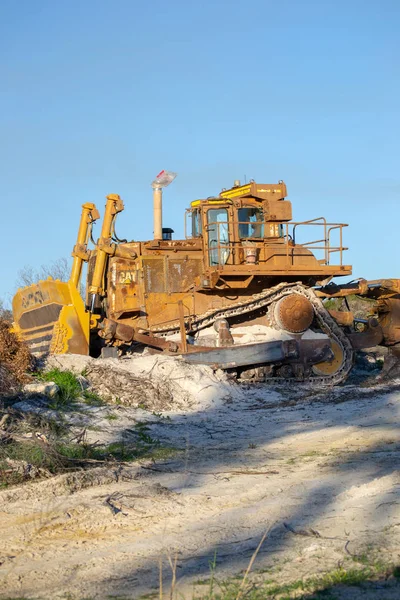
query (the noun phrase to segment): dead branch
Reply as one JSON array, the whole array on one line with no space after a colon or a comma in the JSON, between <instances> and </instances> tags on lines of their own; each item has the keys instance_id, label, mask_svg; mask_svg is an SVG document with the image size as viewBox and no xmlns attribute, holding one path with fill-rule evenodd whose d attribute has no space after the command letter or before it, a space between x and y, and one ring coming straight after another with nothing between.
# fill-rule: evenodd
<instances>
[{"instance_id":1,"label":"dead branch","mask_svg":"<svg viewBox=\"0 0 400 600\"><path fill-rule=\"evenodd\" d=\"M148 466L142 465L141 468L157 472L164 473L180 473L202 475L223 475L227 474L256 475L268 475L279 474L279 471L275 470L261 471L230 470L226 471L194 471L184 470L184 471L169 469L161 469L154 466Z\"/></svg>"},{"instance_id":2,"label":"dead branch","mask_svg":"<svg viewBox=\"0 0 400 600\"><path fill-rule=\"evenodd\" d=\"M311 528L307 529L303 529L295 528L288 523L283 523L283 525L287 530L296 535L321 538L321 534L317 531Z\"/></svg>"}]
</instances>

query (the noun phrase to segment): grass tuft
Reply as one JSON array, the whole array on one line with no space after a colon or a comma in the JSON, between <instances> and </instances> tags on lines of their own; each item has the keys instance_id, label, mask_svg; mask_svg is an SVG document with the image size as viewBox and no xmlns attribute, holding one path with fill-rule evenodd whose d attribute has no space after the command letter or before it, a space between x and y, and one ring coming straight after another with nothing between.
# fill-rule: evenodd
<instances>
[{"instance_id":1,"label":"grass tuft","mask_svg":"<svg viewBox=\"0 0 400 600\"><path fill-rule=\"evenodd\" d=\"M71 371L61 371L60 369L54 368L49 371L40 373L36 376L40 381L49 382L54 382L59 388L59 392L53 402L52 408L56 409L69 407L75 404L78 399L83 393L83 389L77 377Z\"/></svg>"},{"instance_id":2,"label":"grass tuft","mask_svg":"<svg viewBox=\"0 0 400 600\"><path fill-rule=\"evenodd\" d=\"M211 579L196 582L197 586L208 586L206 594L195 590L191 600L239 600L265 600L269 599L280 600L332 600L336 598L335 592L339 586L356 587L379 580L386 579L391 576L400 579L400 567L377 562L371 559L371 564L358 569L354 568L347 569L343 567L329 572L321 576L284 583L278 582L272 579L267 579L261 582L246 582L248 571L240 577L241 581L237 582L237 576L224 581L217 581L215 574L216 557L214 557Z\"/></svg>"},{"instance_id":3,"label":"grass tuft","mask_svg":"<svg viewBox=\"0 0 400 600\"><path fill-rule=\"evenodd\" d=\"M70 409L75 407L78 401L82 401L89 406L103 406L105 403L98 394L91 390L85 389L78 377L71 371L64 371L57 368L54 368L46 372L41 372L36 375L40 381L49 382L54 382L59 388L59 392L57 396L52 402L50 407L56 410L65 409Z\"/></svg>"},{"instance_id":4,"label":"grass tuft","mask_svg":"<svg viewBox=\"0 0 400 600\"><path fill-rule=\"evenodd\" d=\"M103 406L106 404L105 402L97 393L90 390L84 390L82 396L84 403L90 406Z\"/></svg>"},{"instance_id":5,"label":"grass tuft","mask_svg":"<svg viewBox=\"0 0 400 600\"><path fill-rule=\"evenodd\" d=\"M3 488L22 483L35 478L46 477L80 468L92 468L100 464L129 462L141 459L163 459L176 453L176 449L162 446L158 440L151 437L147 431L147 427L140 423L132 430L133 436L131 441L120 441L109 444L87 443L85 435L76 436L71 439L67 425L41 416L19 414L21 415L10 415L3 443L0 444L0 487Z\"/></svg>"},{"instance_id":6,"label":"grass tuft","mask_svg":"<svg viewBox=\"0 0 400 600\"><path fill-rule=\"evenodd\" d=\"M111 413L109 414L105 417L108 421L114 421L119 419L118 415Z\"/></svg>"}]
</instances>

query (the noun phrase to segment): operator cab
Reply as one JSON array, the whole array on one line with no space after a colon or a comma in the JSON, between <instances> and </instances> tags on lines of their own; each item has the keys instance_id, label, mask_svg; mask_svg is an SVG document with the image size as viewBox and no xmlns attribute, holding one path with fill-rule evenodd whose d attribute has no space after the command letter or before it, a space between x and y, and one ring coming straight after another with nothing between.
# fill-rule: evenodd
<instances>
[{"instance_id":1,"label":"operator cab","mask_svg":"<svg viewBox=\"0 0 400 600\"><path fill-rule=\"evenodd\" d=\"M243 252L243 248L253 244L261 249L265 242L283 241L284 235L283 223L291 219L291 203L284 199L286 195L286 186L282 181L277 184L258 184L251 182L243 187L238 184L228 190L222 190L219 196L192 202L188 212L191 220L191 238L203 238L209 266L215 266L243 264L249 251Z\"/></svg>"}]
</instances>

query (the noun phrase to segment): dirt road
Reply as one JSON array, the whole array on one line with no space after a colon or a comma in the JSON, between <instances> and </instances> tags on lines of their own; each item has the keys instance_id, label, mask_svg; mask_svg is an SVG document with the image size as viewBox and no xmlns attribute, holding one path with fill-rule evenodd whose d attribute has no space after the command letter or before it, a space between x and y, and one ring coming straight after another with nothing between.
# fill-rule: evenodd
<instances>
[{"instance_id":1,"label":"dirt road","mask_svg":"<svg viewBox=\"0 0 400 600\"><path fill-rule=\"evenodd\" d=\"M96 469L89 475L63 475L53 479L3 491L0 495L0 597L55 598L138 598L141 594L158 593L160 558L163 564L164 590L172 580L168 557L177 557L177 591L192 599L193 584L209 577L209 563L216 555L216 570L219 580L244 570L264 531L270 530L258 556L254 569L277 581L292 581L328 571L367 553L378 552L382 561L400 563L400 437L399 433L400 387L395 381L391 389L366 390L352 385L318 394L302 389L244 388L211 400L206 407L155 414L131 407L115 407L116 420L105 419L104 408L97 408L95 435L112 440L129 438L133 423L139 418L148 422L152 436L179 450L172 458L122 467Z\"/></svg>"}]
</instances>

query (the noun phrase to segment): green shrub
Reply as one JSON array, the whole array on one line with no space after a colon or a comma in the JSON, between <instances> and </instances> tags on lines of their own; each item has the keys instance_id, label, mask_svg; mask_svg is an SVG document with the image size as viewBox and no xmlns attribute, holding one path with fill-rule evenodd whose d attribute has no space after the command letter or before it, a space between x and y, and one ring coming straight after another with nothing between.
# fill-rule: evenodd
<instances>
[{"instance_id":1,"label":"green shrub","mask_svg":"<svg viewBox=\"0 0 400 600\"><path fill-rule=\"evenodd\" d=\"M72 404L83 394L83 389L81 384L75 375L69 371L61 371L60 369L54 368L49 371L41 373L37 376L41 381L50 382L54 382L59 387L58 398L57 396L58 403L64 406Z\"/></svg>"},{"instance_id":2,"label":"green shrub","mask_svg":"<svg viewBox=\"0 0 400 600\"><path fill-rule=\"evenodd\" d=\"M75 404L77 400L81 399L85 404L92 406L100 406L104 404L104 402L98 394L92 390L84 389L81 383L75 374L70 371L63 371L57 368L50 369L51 370L37 374L37 378L42 381L49 382L54 382L59 388L59 392L52 406L54 409L64 408Z\"/></svg>"}]
</instances>

